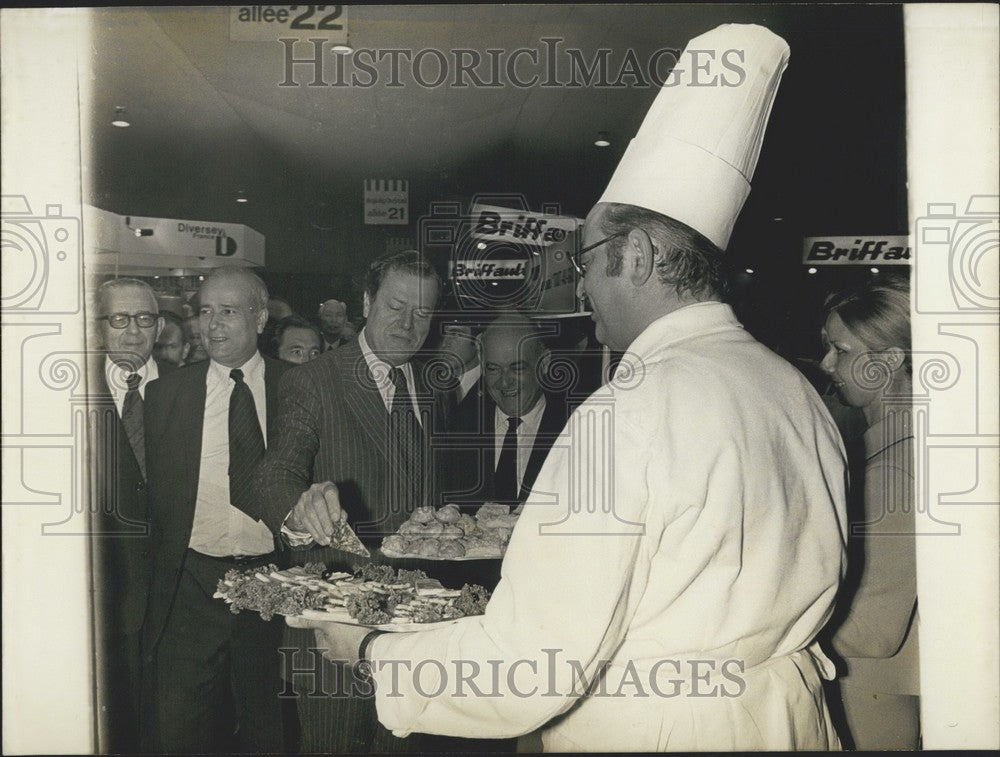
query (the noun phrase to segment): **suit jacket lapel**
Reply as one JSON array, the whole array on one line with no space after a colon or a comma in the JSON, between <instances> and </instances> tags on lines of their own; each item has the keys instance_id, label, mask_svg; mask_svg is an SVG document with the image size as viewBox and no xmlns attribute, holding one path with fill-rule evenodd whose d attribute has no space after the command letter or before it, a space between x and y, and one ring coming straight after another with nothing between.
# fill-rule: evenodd
<instances>
[{"instance_id":1,"label":"suit jacket lapel","mask_svg":"<svg viewBox=\"0 0 1000 757\"><path fill-rule=\"evenodd\" d=\"M280 379L284 372L283 367L280 362L262 355L265 362L265 414L267 430L267 442L268 446L274 437L275 431L273 420L277 417L278 399L278 387Z\"/></svg>"},{"instance_id":2,"label":"suit jacket lapel","mask_svg":"<svg viewBox=\"0 0 1000 757\"><path fill-rule=\"evenodd\" d=\"M173 420L179 427L177 438L184 448L184 465L179 475L183 476L183 490L186 494L181 501L188 513L184 522L191 526L197 494L200 469L204 416L207 392L206 384L209 360L186 369L191 374L183 381L174 383L178 392L173 403Z\"/></svg>"},{"instance_id":3,"label":"suit jacket lapel","mask_svg":"<svg viewBox=\"0 0 1000 757\"><path fill-rule=\"evenodd\" d=\"M94 384L95 400L91 406L96 407L103 407L114 414L114 440L118 455L128 455L132 464L141 473L141 468L126 431L125 426L116 406L107 379L105 371L105 358L102 356L96 367L96 374ZM119 457L119 464L125 464L124 460Z\"/></svg>"},{"instance_id":4,"label":"suit jacket lapel","mask_svg":"<svg viewBox=\"0 0 1000 757\"><path fill-rule=\"evenodd\" d=\"M339 390L343 392L345 408L357 418L360 427L373 443L384 460L388 459L386 433L388 425L388 415L384 403L364 358L357 340L340 348L336 354L335 369L340 375Z\"/></svg>"},{"instance_id":5,"label":"suit jacket lapel","mask_svg":"<svg viewBox=\"0 0 1000 757\"><path fill-rule=\"evenodd\" d=\"M561 431L565 421L565 399L564 395L545 394L546 406L542 416L529 459L526 466L519 495L519 500L524 501L550 449L552 439Z\"/></svg>"}]
</instances>

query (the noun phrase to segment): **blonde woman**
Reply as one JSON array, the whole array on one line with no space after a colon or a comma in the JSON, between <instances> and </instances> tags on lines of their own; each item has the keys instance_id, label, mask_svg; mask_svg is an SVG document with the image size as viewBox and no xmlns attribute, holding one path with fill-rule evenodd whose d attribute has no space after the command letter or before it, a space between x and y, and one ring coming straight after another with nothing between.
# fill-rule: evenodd
<instances>
[{"instance_id":1,"label":"blonde woman","mask_svg":"<svg viewBox=\"0 0 1000 757\"><path fill-rule=\"evenodd\" d=\"M919 708L914 513L913 439L912 435L909 288L906 280L886 278L834 295L826 303L827 318L821 333L826 351L821 366L831 378L842 403L862 410L867 426L864 436L864 470L852 470L852 487L863 486L863 496L851 498L859 505L849 515L849 568L831 627L831 646L846 664L846 673L838 679L849 736L844 742L860 750L913 749L919 746Z\"/></svg>"}]
</instances>

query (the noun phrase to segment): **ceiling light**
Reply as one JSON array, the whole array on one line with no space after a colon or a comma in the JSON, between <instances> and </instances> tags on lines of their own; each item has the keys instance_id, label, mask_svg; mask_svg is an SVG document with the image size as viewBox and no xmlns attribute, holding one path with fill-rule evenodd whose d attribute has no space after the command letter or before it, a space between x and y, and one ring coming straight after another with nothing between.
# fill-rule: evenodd
<instances>
[{"instance_id":1,"label":"ceiling light","mask_svg":"<svg viewBox=\"0 0 1000 757\"><path fill-rule=\"evenodd\" d=\"M353 53L353 49L350 44L348 36L343 43L339 43L333 44L330 48L330 52L340 55Z\"/></svg>"},{"instance_id":2,"label":"ceiling light","mask_svg":"<svg viewBox=\"0 0 1000 757\"><path fill-rule=\"evenodd\" d=\"M245 194L244 190L239 190L236 199L236 203L247 203L248 199Z\"/></svg>"},{"instance_id":3,"label":"ceiling light","mask_svg":"<svg viewBox=\"0 0 1000 757\"><path fill-rule=\"evenodd\" d=\"M115 116L111 123L114 126L120 128L126 128L130 126L130 122L126 119L124 106L115 106Z\"/></svg>"},{"instance_id":4,"label":"ceiling light","mask_svg":"<svg viewBox=\"0 0 1000 757\"><path fill-rule=\"evenodd\" d=\"M807 271L808 274L813 275L818 273L818 269L814 267L810 267Z\"/></svg>"},{"instance_id":5,"label":"ceiling light","mask_svg":"<svg viewBox=\"0 0 1000 757\"><path fill-rule=\"evenodd\" d=\"M487 246L486 242L481 241L477 243L477 249L482 250L486 250Z\"/></svg>"},{"instance_id":6,"label":"ceiling light","mask_svg":"<svg viewBox=\"0 0 1000 757\"><path fill-rule=\"evenodd\" d=\"M781 222L785 219L782 217L774 217L773 220L775 222Z\"/></svg>"},{"instance_id":7,"label":"ceiling light","mask_svg":"<svg viewBox=\"0 0 1000 757\"><path fill-rule=\"evenodd\" d=\"M879 268L875 267L871 267L870 270L872 274L878 274L879 272Z\"/></svg>"},{"instance_id":8,"label":"ceiling light","mask_svg":"<svg viewBox=\"0 0 1000 757\"><path fill-rule=\"evenodd\" d=\"M600 131L594 143L595 146L604 148L605 147L609 147L611 144L608 133L605 131Z\"/></svg>"},{"instance_id":9,"label":"ceiling light","mask_svg":"<svg viewBox=\"0 0 1000 757\"><path fill-rule=\"evenodd\" d=\"M748 274L754 274L754 269L750 268L746 268L745 271Z\"/></svg>"}]
</instances>

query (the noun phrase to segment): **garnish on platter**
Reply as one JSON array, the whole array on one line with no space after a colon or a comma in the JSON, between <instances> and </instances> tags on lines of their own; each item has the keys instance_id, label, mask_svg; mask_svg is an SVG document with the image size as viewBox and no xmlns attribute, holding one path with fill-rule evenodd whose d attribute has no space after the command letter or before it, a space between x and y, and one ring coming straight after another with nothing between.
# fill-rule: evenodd
<instances>
[{"instance_id":1,"label":"garnish on platter","mask_svg":"<svg viewBox=\"0 0 1000 757\"><path fill-rule=\"evenodd\" d=\"M257 611L266 621L276 614L331 620L392 630L411 630L412 625L451 621L465 616L482 614L489 599L489 592L481 586L467 584L460 590L448 589L421 571L395 570L387 565L367 564L353 574L338 572L326 573L323 564L309 565L280 570L274 565L245 571L231 570L219 583L215 597L226 601L234 613L244 610Z\"/></svg>"}]
</instances>

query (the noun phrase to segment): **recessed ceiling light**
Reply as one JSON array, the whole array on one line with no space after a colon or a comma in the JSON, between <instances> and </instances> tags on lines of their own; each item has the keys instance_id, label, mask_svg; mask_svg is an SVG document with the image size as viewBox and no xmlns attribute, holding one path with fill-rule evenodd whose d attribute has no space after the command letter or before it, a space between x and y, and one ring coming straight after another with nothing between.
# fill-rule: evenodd
<instances>
[{"instance_id":1,"label":"recessed ceiling light","mask_svg":"<svg viewBox=\"0 0 1000 757\"><path fill-rule=\"evenodd\" d=\"M750 268L746 268L745 271L748 274L754 274L754 269Z\"/></svg>"},{"instance_id":2,"label":"recessed ceiling light","mask_svg":"<svg viewBox=\"0 0 1000 757\"><path fill-rule=\"evenodd\" d=\"M774 217L773 220L775 222L781 222L785 219L782 217Z\"/></svg>"},{"instance_id":3,"label":"recessed ceiling light","mask_svg":"<svg viewBox=\"0 0 1000 757\"><path fill-rule=\"evenodd\" d=\"M807 271L808 274L813 275L818 273L818 269L814 267L810 267Z\"/></svg>"},{"instance_id":4,"label":"recessed ceiling light","mask_svg":"<svg viewBox=\"0 0 1000 757\"><path fill-rule=\"evenodd\" d=\"M350 45L348 41L347 43L337 44L331 46L330 51L335 54L349 54L353 52L353 49Z\"/></svg>"},{"instance_id":5,"label":"recessed ceiling light","mask_svg":"<svg viewBox=\"0 0 1000 757\"><path fill-rule=\"evenodd\" d=\"M869 271L873 274L878 274L879 272L879 268L875 267L871 267Z\"/></svg>"},{"instance_id":6,"label":"recessed ceiling light","mask_svg":"<svg viewBox=\"0 0 1000 757\"><path fill-rule=\"evenodd\" d=\"M239 190L236 199L236 203L247 203L248 199L245 194L244 190Z\"/></svg>"},{"instance_id":7,"label":"recessed ceiling light","mask_svg":"<svg viewBox=\"0 0 1000 757\"><path fill-rule=\"evenodd\" d=\"M600 131L597 136L594 142L595 146L604 148L605 147L609 147L611 144L608 133L605 131Z\"/></svg>"},{"instance_id":8,"label":"recessed ceiling light","mask_svg":"<svg viewBox=\"0 0 1000 757\"><path fill-rule=\"evenodd\" d=\"M126 119L125 112L125 108L122 106L115 106L115 116L111 123L114 126L120 128L126 128L130 126L130 122Z\"/></svg>"},{"instance_id":9,"label":"recessed ceiling light","mask_svg":"<svg viewBox=\"0 0 1000 757\"><path fill-rule=\"evenodd\" d=\"M477 249L482 250L486 250L487 246L486 242L481 241L477 243Z\"/></svg>"}]
</instances>

